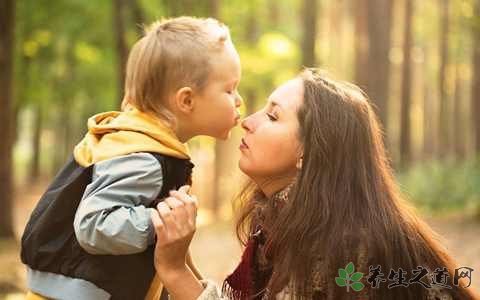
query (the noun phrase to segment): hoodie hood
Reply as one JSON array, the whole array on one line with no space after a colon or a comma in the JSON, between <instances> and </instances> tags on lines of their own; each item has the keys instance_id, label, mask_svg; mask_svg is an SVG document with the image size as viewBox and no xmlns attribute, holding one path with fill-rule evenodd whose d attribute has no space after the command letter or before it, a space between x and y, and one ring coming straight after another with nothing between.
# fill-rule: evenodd
<instances>
[{"instance_id":1,"label":"hoodie hood","mask_svg":"<svg viewBox=\"0 0 480 300\"><path fill-rule=\"evenodd\" d=\"M131 108L124 112L113 111L97 114L88 119L88 131L84 138L74 149L74 157L77 163L83 167L87 167L100 161L123 155L139 152L153 152L181 159L191 159L187 145L180 142L172 129L166 125L163 121L148 114L141 112L135 108Z\"/></svg>"}]
</instances>

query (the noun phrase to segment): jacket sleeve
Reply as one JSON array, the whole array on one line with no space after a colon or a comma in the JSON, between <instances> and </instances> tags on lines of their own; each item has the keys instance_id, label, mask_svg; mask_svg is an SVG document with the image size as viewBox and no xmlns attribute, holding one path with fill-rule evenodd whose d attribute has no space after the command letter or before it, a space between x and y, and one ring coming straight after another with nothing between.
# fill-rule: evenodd
<instances>
[{"instance_id":1,"label":"jacket sleeve","mask_svg":"<svg viewBox=\"0 0 480 300\"><path fill-rule=\"evenodd\" d=\"M100 254L123 255L142 252L156 240L151 217L152 208L147 208L160 192L163 180L161 165L152 154L144 153L135 153L99 162L93 167L92 181L87 187L75 215L74 222L74 232L79 243L89 254Z\"/></svg>"}]
</instances>

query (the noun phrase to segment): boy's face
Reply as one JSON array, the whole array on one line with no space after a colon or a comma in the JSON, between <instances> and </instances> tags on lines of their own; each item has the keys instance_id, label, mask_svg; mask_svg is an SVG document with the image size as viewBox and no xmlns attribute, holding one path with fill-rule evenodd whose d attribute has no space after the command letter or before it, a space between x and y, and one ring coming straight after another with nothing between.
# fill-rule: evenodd
<instances>
[{"instance_id":1,"label":"boy's face","mask_svg":"<svg viewBox=\"0 0 480 300\"><path fill-rule=\"evenodd\" d=\"M242 103L242 99L237 90L241 75L241 69L239 56L232 43L227 43L223 51L212 58L212 70L209 76L207 83L202 92L195 96L195 107L191 116L199 135L206 135L220 139L227 139L230 135L231 129L238 124L240 117L238 110Z\"/></svg>"}]
</instances>

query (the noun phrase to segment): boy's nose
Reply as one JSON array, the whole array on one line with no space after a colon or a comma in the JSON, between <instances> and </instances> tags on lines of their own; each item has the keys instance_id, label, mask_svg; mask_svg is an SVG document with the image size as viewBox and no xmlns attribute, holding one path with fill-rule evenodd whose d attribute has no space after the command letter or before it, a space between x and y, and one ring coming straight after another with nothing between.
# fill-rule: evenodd
<instances>
[{"instance_id":1,"label":"boy's nose","mask_svg":"<svg viewBox=\"0 0 480 300\"><path fill-rule=\"evenodd\" d=\"M243 101L243 99L240 94L237 93L237 96L235 102L235 106L238 108L242 105Z\"/></svg>"}]
</instances>

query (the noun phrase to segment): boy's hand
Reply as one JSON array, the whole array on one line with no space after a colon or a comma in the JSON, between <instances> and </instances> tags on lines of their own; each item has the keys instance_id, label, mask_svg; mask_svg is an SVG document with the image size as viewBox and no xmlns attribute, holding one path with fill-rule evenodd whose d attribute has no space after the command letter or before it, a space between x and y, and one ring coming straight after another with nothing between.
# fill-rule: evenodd
<instances>
[{"instance_id":1,"label":"boy's hand","mask_svg":"<svg viewBox=\"0 0 480 300\"><path fill-rule=\"evenodd\" d=\"M157 211L152 213L152 221L154 225L157 236L157 241L155 251L155 265L160 277L167 276L185 268L188 249L196 229L197 203L196 197L188 195L189 186L183 186L177 191L172 191L169 197L157 205Z\"/></svg>"}]
</instances>

